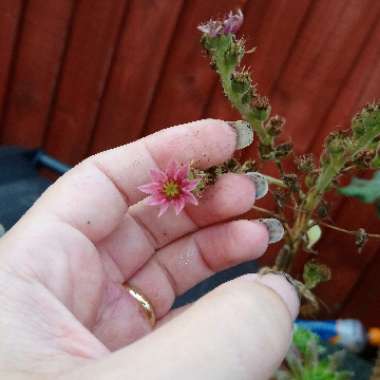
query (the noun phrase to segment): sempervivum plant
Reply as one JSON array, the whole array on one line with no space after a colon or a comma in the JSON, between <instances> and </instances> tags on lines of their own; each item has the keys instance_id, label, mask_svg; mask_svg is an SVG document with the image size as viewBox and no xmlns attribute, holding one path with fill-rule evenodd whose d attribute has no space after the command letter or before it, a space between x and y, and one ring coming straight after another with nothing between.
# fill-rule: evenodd
<instances>
[{"instance_id":1,"label":"sempervivum plant","mask_svg":"<svg viewBox=\"0 0 380 380\"><path fill-rule=\"evenodd\" d=\"M279 250L273 268L264 268L263 271L278 271L291 273L295 258L302 252L315 254L313 247L322 234L322 228L330 228L355 235L358 246L361 250L368 237L380 238L375 234L369 234L359 226L357 231L348 231L342 228L328 224L326 193L337 189L342 175L349 175L363 169L375 169L380 167L380 105L376 103L368 105L354 117L349 128L331 133L325 139L323 151L319 159L310 154L297 156L293 150L291 142L279 143L285 124L285 119L278 115L273 115L268 99L259 94L248 70L240 65L246 52L245 41L236 34L243 22L243 13L239 11L235 13L231 12L222 20L210 20L197 28L202 32L201 43L211 62L211 66L218 75L225 95L233 107L240 112L242 121L237 124L237 133L244 133L242 147L251 145L255 133L258 141L258 152L254 159L241 162L234 160L204 172L198 172L202 188L215 182L217 176L229 171L240 172L263 170L265 161L273 161L279 172L276 177L264 175L268 182L276 205L274 210L267 210L254 207L257 211L274 216L283 222L285 229L284 243ZM305 265L302 282L288 277L307 300L307 309L318 309L318 303L311 290L320 282L330 279L330 270L324 265L317 262L314 257ZM371 183L371 194L358 191L359 181L355 182L343 192L359 195L366 200L380 202L378 175ZM294 171L288 172L284 167L294 166ZM283 165L286 160L292 161L293 165ZM250 130L251 134L244 130L243 125Z\"/></svg>"}]
</instances>

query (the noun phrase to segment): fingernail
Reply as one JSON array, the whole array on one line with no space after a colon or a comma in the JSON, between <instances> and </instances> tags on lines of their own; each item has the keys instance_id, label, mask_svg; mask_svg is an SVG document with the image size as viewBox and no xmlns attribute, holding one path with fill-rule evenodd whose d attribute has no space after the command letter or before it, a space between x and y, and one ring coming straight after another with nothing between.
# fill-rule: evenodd
<instances>
[{"instance_id":1,"label":"fingernail","mask_svg":"<svg viewBox=\"0 0 380 380\"><path fill-rule=\"evenodd\" d=\"M256 221L265 225L268 231L269 235L269 243L275 243L279 241L283 238L285 230L282 224L278 219L272 218L262 218L264 219L259 219Z\"/></svg>"},{"instance_id":2,"label":"fingernail","mask_svg":"<svg viewBox=\"0 0 380 380\"><path fill-rule=\"evenodd\" d=\"M257 172L247 172L246 174L250 180L254 183L255 187L255 196L256 200L259 199L263 198L268 192L269 186L268 187L268 182L265 177L261 174Z\"/></svg>"},{"instance_id":3,"label":"fingernail","mask_svg":"<svg viewBox=\"0 0 380 380\"><path fill-rule=\"evenodd\" d=\"M234 129L237 137L236 140L236 150L240 150L252 144L254 135L253 136L253 131L249 123L245 121L239 120L240 121L228 122L230 126Z\"/></svg>"},{"instance_id":4,"label":"fingernail","mask_svg":"<svg viewBox=\"0 0 380 380\"><path fill-rule=\"evenodd\" d=\"M284 302L288 309L294 321L299 313L300 301L297 292L294 287L294 286L289 283L284 275L280 274L265 274L267 275L257 277L255 280L275 291L281 298Z\"/></svg>"}]
</instances>

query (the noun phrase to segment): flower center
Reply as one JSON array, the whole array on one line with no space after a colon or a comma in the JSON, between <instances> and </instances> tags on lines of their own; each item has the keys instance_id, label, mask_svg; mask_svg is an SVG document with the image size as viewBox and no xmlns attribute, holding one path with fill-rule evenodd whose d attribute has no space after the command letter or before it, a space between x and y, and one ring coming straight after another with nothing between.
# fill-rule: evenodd
<instances>
[{"instance_id":1,"label":"flower center","mask_svg":"<svg viewBox=\"0 0 380 380\"><path fill-rule=\"evenodd\" d=\"M181 193L180 187L178 183L173 180L170 180L164 184L163 188L163 192L167 198L172 199L178 197Z\"/></svg>"}]
</instances>

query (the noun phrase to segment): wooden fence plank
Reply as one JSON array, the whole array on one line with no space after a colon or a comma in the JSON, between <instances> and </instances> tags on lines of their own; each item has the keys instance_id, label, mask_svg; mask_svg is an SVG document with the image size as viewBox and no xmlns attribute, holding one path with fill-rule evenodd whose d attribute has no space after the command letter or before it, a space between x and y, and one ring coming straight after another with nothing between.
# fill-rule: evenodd
<instances>
[{"instance_id":1,"label":"wooden fence plank","mask_svg":"<svg viewBox=\"0 0 380 380\"><path fill-rule=\"evenodd\" d=\"M115 146L122 143L132 141L140 136L153 93L160 74L167 51L183 1L163 0L155 3L150 0L131 0L128 13L114 65L113 65L108 87L102 102L98 123L94 132L93 140L89 149L90 153L98 152Z\"/></svg>"},{"instance_id":2,"label":"wooden fence plank","mask_svg":"<svg viewBox=\"0 0 380 380\"><path fill-rule=\"evenodd\" d=\"M343 307L339 315L344 318L356 318L362 321L368 327L379 327L380 303L380 291L379 282L380 260L380 250L378 250L374 256L373 260L367 265L366 269L361 272L361 275L357 283L357 287L349 294Z\"/></svg>"},{"instance_id":3,"label":"wooden fence plank","mask_svg":"<svg viewBox=\"0 0 380 380\"><path fill-rule=\"evenodd\" d=\"M17 40L19 28L18 28L22 14L23 6L23 0L4 0L0 2L0 120L3 119L4 106L6 93L8 88L11 68L12 58L14 56L15 46ZM2 122L0 125L0 130L2 127Z\"/></svg>"},{"instance_id":4,"label":"wooden fence plank","mask_svg":"<svg viewBox=\"0 0 380 380\"><path fill-rule=\"evenodd\" d=\"M2 142L6 144L20 144L26 147L36 147L41 145L54 89L59 71L69 23L73 8L73 0L59 0L52 2L41 0L32 0L27 6L22 33L18 49L17 62L15 62L15 70L12 84L9 95L9 106L3 123Z\"/></svg>"},{"instance_id":5,"label":"wooden fence plank","mask_svg":"<svg viewBox=\"0 0 380 380\"><path fill-rule=\"evenodd\" d=\"M147 134L168 126L201 118L204 106L215 81L215 76L210 75L210 69L201 51L199 42L200 34L196 29L200 23L212 17L222 16L227 10L244 7L246 0L221 0L217 2L200 0L195 0L190 2L186 2L177 27L174 40L170 47L170 52L149 112L144 131Z\"/></svg>"},{"instance_id":6,"label":"wooden fence plank","mask_svg":"<svg viewBox=\"0 0 380 380\"><path fill-rule=\"evenodd\" d=\"M339 95L331 105L330 111L321 125L320 128L316 129L315 137L309 142L307 150L312 150L317 153L319 153L323 144L325 137L333 130L338 128L345 129L349 128L351 118L367 103L380 98L380 67L379 63L380 51L380 21L378 21L369 36L364 47L352 68L350 75L341 87ZM379 9L379 20L380 18L380 7Z\"/></svg>"},{"instance_id":7,"label":"wooden fence plank","mask_svg":"<svg viewBox=\"0 0 380 380\"><path fill-rule=\"evenodd\" d=\"M326 304L330 307L332 312L338 312L349 296L352 290L359 279L362 272L371 261L375 254L380 249L380 240L370 239L364 249L362 254L358 254L354 244L354 237L334 231L330 233L326 234L318 247L320 254L319 260L332 268L333 274L332 280L327 283L321 284L318 288L317 293ZM336 218L336 225L352 230L356 230L361 227L366 227L369 232L380 232L380 222L375 213L373 206L365 205L354 199L346 199L344 206Z\"/></svg>"},{"instance_id":8,"label":"wooden fence plank","mask_svg":"<svg viewBox=\"0 0 380 380\"><path fill-rule=\"evenodd\" d=\"M314 136L314 131L320 128L322 121L338 95L340 86L346 81L357 58L365 44L374 24L378 20L380 13L380 3L369 0L358 2L354 0L339 0L332 2L328 0L322 0L314 3L312 14L304 28L282 74L273 90L272 99L272 106L281 114L285 114L289 122L288 132L295 136L295 144L299 151L303 151Z\"/></svg>"},{"instance_id":9,"label":"wooden fence plank","mask_svg":"<svg viewBox=\"0 0 380 380\"><path fill-rule=\"evenodd\" d=\"M310 144L310 149L319 154L325 136L338 125L342 128L347 128L351 118L366 102L380 98L380 66L378 65L380 53L380 48L378 42L380 38L380 24L378 21L366 43L365 47L353 68L349 77L342 87L339 95L323 125ZM349 300L353 291L356 295L356 301L359 302L358 297L362 288L361 282L364 278L363 273L375 265L380 272L380 266L376 260L376 242L372 242L372 246L366 247L360 257L356 254L356 249L351 245L346 245L344 258L340 257L329 264L340 274L338 278L339 284L337 289L335 282L331 285L325 285L320 291L321 296L336 304L339 300L339 306L348 301L348 305L342 310L343 316L353 312L354 303ZM362 227L374 232L380 229L380 222L373 217L367 218L366 215L374 214L371 209L355 202L357 207L352 207L352 200L347 198L335 197L332 209L333 218L337 224L345 224L351 221L357 221L355 228ZM341 251L342 241L345 237L339 236L333 231L326 231L321 247L324 256L334 256L331 246ZM350 271L355 269L350 278L337 267L339 259L342 261L342 266ZM368 315L362 314L362 317L369 319ZM353 290L358 287L357 291Z\"/></svg>"},{"instance_id":10,"label":"wooden fence plank","mask_svg":"<svg viewBox=\"0 0 380 380\"><path fill-rule=\"evenodd\" d=\"M380 55L380 47L377 45L380 37L380 23L378 22L376 27L371 34L364 49L358 58L349 77L342 87L338 96L323 124L315 133L315 137L309 144L307 151L313 151L317 158L321 151L324 140L330 132L339 128L348 129L351 118L363 105L369 101L380 97L380 87L373 84L380 83L380 67L378 64L378 58ZM335 219L339 213L345 206L344 198L338 195L330 194L331 206L330 215ZM334 231L326 231L327 235L334 235ZM364 224L363 228L370 225Z\"/></svg>"},{"instance_id":11,"label":"wooden fence plank","mask_svg":"<svg viewBox=\"0 0 380 380\"><path fill-rule=\"evenodd\" d=\"M44 145L45 149L61 160L70 164L76 163L85 156L96 118L98 108L110 67L112 57L117 44L118 35L124 17L127 4L125 0L95 0L79 2L76 11L71 38L63 69L62 78L56 100L51 122Z\"/></svg>"}]
</instances>

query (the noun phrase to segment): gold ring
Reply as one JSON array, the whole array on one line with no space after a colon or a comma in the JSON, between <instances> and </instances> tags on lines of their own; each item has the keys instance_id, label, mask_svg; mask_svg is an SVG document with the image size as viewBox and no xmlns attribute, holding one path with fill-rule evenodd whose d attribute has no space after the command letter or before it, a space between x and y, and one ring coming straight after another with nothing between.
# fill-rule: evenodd
<instances>
[{"instance_id":1,"label":"gold ring","mask_svg":"<svg viewBox=\"0 0 380 380\"><path fill-rule=\"evenodd\" d=\"M130 286L128 283L124 283L123 285L131 296L132 297L139 303L152 327L154 326L156 321L156 317L153 306L152 305L148 298L135 288Z\"/></svg>"}]
</instances>

